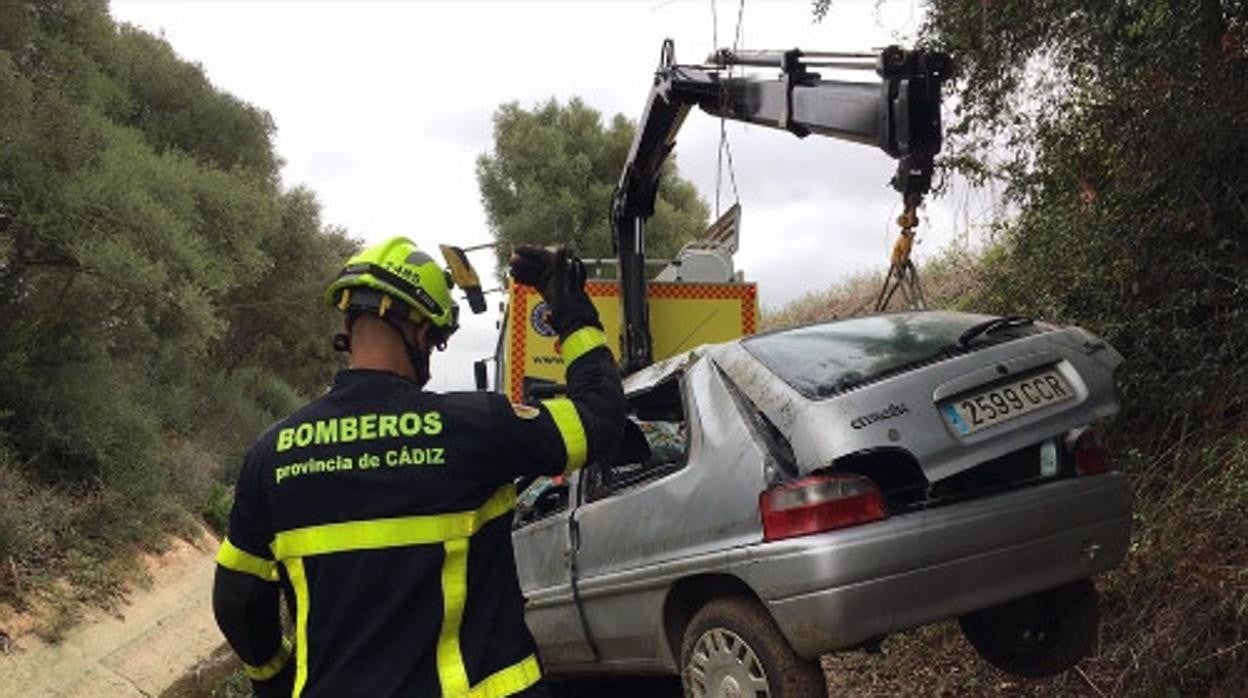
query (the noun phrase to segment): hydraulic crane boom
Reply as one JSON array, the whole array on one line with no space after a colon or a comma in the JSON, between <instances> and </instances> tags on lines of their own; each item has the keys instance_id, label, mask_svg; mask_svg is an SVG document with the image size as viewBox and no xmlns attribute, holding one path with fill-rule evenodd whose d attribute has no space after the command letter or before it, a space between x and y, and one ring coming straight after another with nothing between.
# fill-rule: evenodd
<instances>
[{"instance_id":1,"label":"hydraulic crane boom","mask_svg":"<svg viewBox=\"0 0 1248 698\"><path fill-rule=\"evenodd\" d=\"M942 83L951 72L947 54L890 47L876 54L804 53L800 50L747 52L719 51L708 59L709 65L675 65L673 41L665 40L652 89L613 198L612 224L619 265L623 313L621 369L627 374L651 364L653 357L646 300L645 222L653 213L662 165L675 145L675 138L691 108L696 105L711 115L789 131L800 137L813 134L877 146L900 163L891 185L901 193L908 211L913 210L930 188L934 157L941 148L940 104ZM868 83L824 79L811 68L874 70L882 82ZM728 74L731 66L778 67L780 76L766 79Z\"/></svg>"}]
</instances>

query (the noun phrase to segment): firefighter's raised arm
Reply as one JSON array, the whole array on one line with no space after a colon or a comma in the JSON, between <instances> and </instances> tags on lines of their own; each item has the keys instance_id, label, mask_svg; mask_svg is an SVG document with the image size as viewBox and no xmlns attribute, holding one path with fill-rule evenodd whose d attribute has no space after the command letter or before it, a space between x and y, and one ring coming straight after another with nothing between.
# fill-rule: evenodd
<instances>
[{"instance_id":1,"label":"firefighter's raised arm","mask_svg":"<svg viewBox=\"0 0 1248 698\"><path fill-rule=\"evenodd\" d=\"M509 263L511 277L518 283L531 286L538 290L550 310L549 322L559 336L561 353L565 363L567 396L543 401L538 408L514 405L515 417L505 429L514 429L521 442L531 446L535 452L514 454L519 474L551 474L574 471L603 454L613 452L620 438L626 411L619 371L606 341L598 315L584 288L585 272L582 263L564 248L552 249L521 245L514 252Z\"/></svg>"}]
</instances>

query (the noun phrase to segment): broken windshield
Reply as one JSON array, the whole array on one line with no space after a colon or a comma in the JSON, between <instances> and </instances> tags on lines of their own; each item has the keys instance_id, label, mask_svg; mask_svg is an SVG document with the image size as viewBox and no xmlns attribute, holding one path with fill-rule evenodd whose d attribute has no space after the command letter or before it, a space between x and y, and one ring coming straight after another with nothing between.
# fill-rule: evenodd
<instances>
[{"instance_id":1,"label":"broken windshield","mask_svg":"<svg viewBox=\"0 0 1248 698\"><path fill-rule=\"evenodd\" d=\"M907 366L964 351L958 344L959 335L971 328L994 318L984 315L936 311L870 316L808 326L761 335L744 340L742 345L769 369L809 399L825 398ZM1001 341L1039 332L1035 326L1016 326L993 335L992 340Z\"/></svg>"}]
</instances>

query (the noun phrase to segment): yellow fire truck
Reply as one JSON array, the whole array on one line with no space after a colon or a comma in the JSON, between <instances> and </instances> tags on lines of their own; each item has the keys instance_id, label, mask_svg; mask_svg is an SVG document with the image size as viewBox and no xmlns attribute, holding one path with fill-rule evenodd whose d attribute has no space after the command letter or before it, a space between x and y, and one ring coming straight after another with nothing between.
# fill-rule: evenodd
<instances>
[{"instance_id":1,"label":"yellow fire truck","mask_svg":"<svg viewBox=\"0 0 1248 698\"><path fill-rule=\"evenodd\" d=\"M732 254L736 251L740 209L735 205L697 241L689 244L648 283L646 292L653 357L656 362L706 344L726 341L754 333L758 322L757 288L755 283L743 281L732 265ZM546 320L545 306L537 292L530 287L511 284L495 356L494 389L505 393L517 402L555 390L565 375L555 333ZM597 309L613 353L621 359L622 306L619 281L612 278L589 279L586 290ZM614 260L588 260L587 267L601 271L614 266Z\"/></svg>"}]
</instances>

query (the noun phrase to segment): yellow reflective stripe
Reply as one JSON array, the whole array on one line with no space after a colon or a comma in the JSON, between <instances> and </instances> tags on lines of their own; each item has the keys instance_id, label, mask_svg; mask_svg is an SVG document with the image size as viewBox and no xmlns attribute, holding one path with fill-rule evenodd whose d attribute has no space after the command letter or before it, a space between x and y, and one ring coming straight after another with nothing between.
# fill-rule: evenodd
<instances>
[{"instance_id":1,"label":"yellow reflective stripe","mask_svg":"<svg viewBox=\"0 0 1248 698\"><path fill-rule=\"evenodd\" d=\"M571 365L574 361L595 348L607 345L606 337L602 330L592 326L588 326L575 331L562 340L560 344L562 356L566 365Z\"/></svg>"},{"instance_id":2,"label":"yellow reflective stripe","mask_svg":"<svg viewBox=\"0 0 1248 698\"><path fill-rule=\"evenodd\" d=\"M567 453L566 471L570 472L580 469L586 462L588 451L587 438L579 415L573 403L567 397L541 401L551 415L559 431L565 446Z\"/></svg>"},{"instance_id":3,"label":"yellow reflective stripe","mask_svg":"<svg viewBox=\"0 0 1248 698\"><path fill-rule=\"evenodd\" d=\"M515 491L513 485L504 485L486 503L476 510L444 514L401 517L320 525L279 532L275 538L273 549L276 557L281 560L340 552L438 543L470 537L490 521L510 511L515 505Z\"/></svg>"},{"instance_id":4,"label":"yellow reflective stripe","mask_svg":"<svg viewBox=\"0 0 1248 698\"><path fill-rule=\"evenodd\" d=\"M484 504L476 510L477 525L475 530L479 530L487 523L510 512L516 506L516 492L513 484L507 484L502 487Z\"/></svg>"},{"instance_id":5,"label":"yellow reflective stripe","mask_svg":"<svg viewBox=\"0 0 1248 698\"><path fill-rule=\"evenodd\" d=\"M540 666L535 656L531 655L525 659L511 666L494 673L472 688L469 694L469 698L501 698L518 693L536 684L542 677Z\"/></svg>"},{"instance_id":6,"label":"yellow reflective stripe","mask_svg":"<svg viewBox=\"0 0 1248 698\"><path fill-rule=\"evenodd\" d=\"M254 681L265 681L272 678L282 671L291 655L292 645L289 639L284 637L275 655L263 666L255 667L244 663L244 672L248 678Z\"/></svg>"},{"instance_id":7,"label":"yellow reflective stripe","mask_svg":"<svg viewBox=\"0 0 1248 698\"><path fill-rule=\"evenodd\" d=\"M292 698L299 698L307 679L308 667L308 650L307 631L310 597L302 558L294 558L283 561L296 597L295 642L296 670Z\"/></svg>"},{"instance_id":8,"label":"yellow reflective stripe","mask_svg":"<svg viewBox=\"0 0 1248 698\"><path fill-rule=\"evenodd\" d=\"M444 607L444 614L437 647L437 668L443 696L466 696L469 690L469 683L461 652L459 635L467 593L467 557L469 541L465 539L444 542L445 555L442 571L442 588Z\"/></svg>"},{"instance_id":9,"label":"yellow reflective stripe","mask_svg":"<svg viewBox=\"0 0 1248 698\"><path fill-rule=\"evenodd\" d=\"M252 575L269 582L275 582L279 580L276 562L258 557L238 548L225 538L222 542L215 561L223 567L238 572Z\"/></svg>"}]
</instances>

